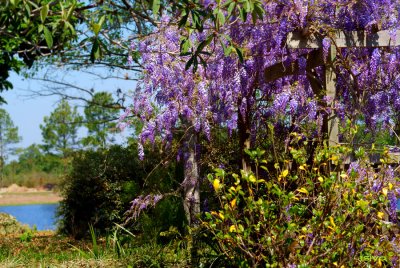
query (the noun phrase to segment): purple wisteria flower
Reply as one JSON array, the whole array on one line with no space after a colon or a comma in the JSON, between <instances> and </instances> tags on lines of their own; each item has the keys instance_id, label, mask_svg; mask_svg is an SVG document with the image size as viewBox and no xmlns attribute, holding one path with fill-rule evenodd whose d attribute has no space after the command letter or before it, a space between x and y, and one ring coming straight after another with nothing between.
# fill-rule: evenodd
<instances>
[{"instance_id":1,"label":"purple wisteria flower","mask_svg":"<svg viewBox=\"0 0 400 268\"><path fill-rule=\"evenodd\" d=\"M152 194L145 196L141 195L136 198L131 202L131 206L129 210L127 212L128 215L130 215L127 221L134 219L135 220L137 219L142 211L150 207L154 207L163 197L163 195L159 194Z\"/></svg>"}]
</instances>

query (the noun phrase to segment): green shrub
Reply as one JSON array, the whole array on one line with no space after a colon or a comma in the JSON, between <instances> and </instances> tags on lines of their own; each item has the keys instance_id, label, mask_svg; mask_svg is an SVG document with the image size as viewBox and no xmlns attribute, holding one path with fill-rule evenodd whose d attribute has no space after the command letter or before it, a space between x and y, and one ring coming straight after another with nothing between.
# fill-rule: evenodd
<instances>
[{"instance_id":1,"label":"green shrub","mask_svg":"<svg viewBox=\"0 0 400 268\"><path fill-rule=\"evenodd\" d=\"M396 213L396 200L400 186L400 182L391 167L385 163L384 155L378 170L374 168L360 151L353 153L359 158L345 168L343 155L347 155L352 151L348 148L339 146L330 148L324 147L317 150L311 165L307 165L300 148L295 149L291 148L291 156L279 163L269 163L255 157L266 153L262 151L248 153L256 160L254 173L241 171L241 174L227 174L223 169L218 169L209 178L219 201L219 208L210 212L206 212L201 225L208 233L209 242L214 242L213 246L218 255L214 261L215 266L220 259L220 264L237 267L369 267L389 266L398 267L399 242L395 235L399 231Z\"/></svg>"},{"instance_id":2,"label":"green shrub","mask_svg":"<svg viewBox=\"0 0 400 268\"><path fill-rule=\"evenodd\" d=\"M60 231L78 238L88 235L89 223L99 232L104 234L112 229L115 223L125 222L125 212L129 209L131 201L139 195L146 194L155 190L160 192L169 190L175 182L171 178L175 178L172 167L162 167L152 171L160 161L160 156L151 155L144 161L139 161L136 145L130 145L129 147L113 146L108 149L84 151L76 153L72 162L72 169L62 185L62 194L64 198L60 205L59 213L60 217ZM155 215L162 212L157 210L151 211L147 214L152 224L145 224L135 223L136 230L141 231L145 228L154 228L158 230L168 228L174 219L172 216L175 211L175 201L170 204L171 209L168 217Z\"/></svg>"}]
</instances>

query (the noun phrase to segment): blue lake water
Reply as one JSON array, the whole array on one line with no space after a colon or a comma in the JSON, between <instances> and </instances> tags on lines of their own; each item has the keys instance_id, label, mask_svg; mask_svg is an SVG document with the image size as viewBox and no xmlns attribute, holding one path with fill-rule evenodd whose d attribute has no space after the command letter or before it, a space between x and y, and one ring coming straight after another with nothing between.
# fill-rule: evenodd
<instances>
[{"instance_id":1,"label":"blue lake water","mask_svg":"<svg viewBox=\"0 0 400 268\"><path fill-rule=\"evenodd\" d=\"M32 227L35 225L37 228L37 230L56 230L56 221L55 217L58 204L33 204L31 205L5 206L0 206L0 212L8 213L15 217L18 221L22 223L27 224Z\"/></svg>"}]
</instances>

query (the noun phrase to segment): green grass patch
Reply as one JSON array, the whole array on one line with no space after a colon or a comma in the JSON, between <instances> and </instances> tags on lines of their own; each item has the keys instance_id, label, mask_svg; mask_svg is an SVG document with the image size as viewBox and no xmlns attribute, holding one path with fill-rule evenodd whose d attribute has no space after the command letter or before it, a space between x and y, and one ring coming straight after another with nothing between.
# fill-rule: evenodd
<instances>
[{"instance_id":1,"label":"green grass patch","mask_svg":"<svg viewBox=\"0 0 400 268\"><path fill-rule=\"evenodd\" d=\"M20 235L8 236L3 237L0 241L0 267L187 267L188 253L183 249L178 247L174 244L161 245L156 243L147 243L141 244L133 239L126 243L118 245L123 246L123 251L117 250L116 243L110 238L97 238L93 235L91 239L78 241L68 237L58 235L53 232L45 231L47 232L36 232L30 241L21 241Z\"/></svg>"}]
</instances>

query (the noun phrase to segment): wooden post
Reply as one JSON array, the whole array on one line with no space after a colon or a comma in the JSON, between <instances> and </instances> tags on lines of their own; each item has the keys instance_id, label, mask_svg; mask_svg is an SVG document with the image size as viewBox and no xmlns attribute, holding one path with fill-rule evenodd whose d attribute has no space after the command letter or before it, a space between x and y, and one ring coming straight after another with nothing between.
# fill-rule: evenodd
<instances>
[{"instance_id":1,"label":"wooden post","mask_svg":"<svg viewBox=\"0 0 400 268\"><path fill-rule=\"evenodd\" d=\"M330 101L327 104L328 107L331 107L335 99L336 95L336 74L334 68L334 63L336 56L336 48L332 46L329 50L327 62L325 70L325 75L326 95ZM330 146L338 145L339 141L338 135L339 133L338 128L339 130L339 124L337 116L332 112L328 120L328 131L327 135L329 147Z\"/></svg>"}]
</instances>

